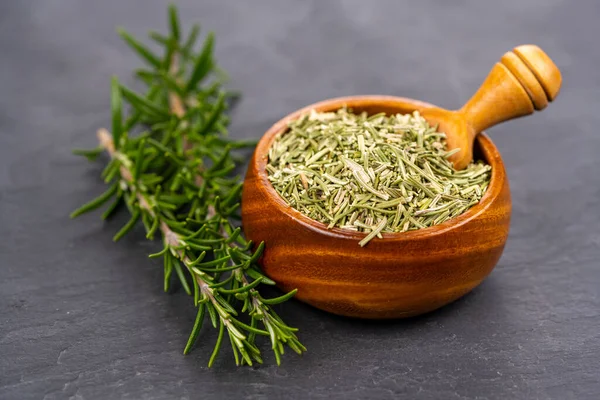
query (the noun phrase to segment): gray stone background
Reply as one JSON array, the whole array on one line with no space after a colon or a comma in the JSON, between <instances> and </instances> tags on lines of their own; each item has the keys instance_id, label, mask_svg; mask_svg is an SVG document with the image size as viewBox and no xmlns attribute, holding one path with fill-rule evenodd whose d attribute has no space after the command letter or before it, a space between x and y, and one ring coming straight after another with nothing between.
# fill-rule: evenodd
<instances>
[{"instance_id":1,"label":"gray stone background","mask_svg":"<svg viewBox=\"0 0 600 400\"><path fill-rule=\"evenodd\" d=\"M535 43L545 49L563 71L564 87L556 102L542 113L493 128L490 133L503 155L511 182L514 210L510 239L498 267L480 287L460 301L437 312L413 320L376 323L337 318L292 300L277 310L292 324L301 327L300 337L310 350L302 357L287 353L279 369L270 355L260 368L236 368L228 350L210 371L205 366L216 335L206 329L195 351L187 358L181 355L195 312L184 293L162 294L162 266L145 258L157 245L146 241L139 229L117 245L110 240L127 215L104 225L97 215L70 221L67 213L104 189L98 177L101 166L69 155L72 147L95 146L94 130L109 123L109 77L115 73L131 84L130 71L141 63L119 40L113 29L120 25L139 35L151 29L166 30L166 3L159 1L5 0L0 3L0 303L0 399L166 399L217 398L360 399L596 399L600 394L600 260L600 133L600 55L597 0L409 1L290 0L218 1L179 1L184 22L196 21L217 33L217 57L232 77L231 87L245 94L233 115L232 136L257 138L276 120L293 110L320 99L350 94L389 94L423 99L448 108L460 107L478 87L493 64L506 51L521 43Z\"/></svg>"}]
</instances>

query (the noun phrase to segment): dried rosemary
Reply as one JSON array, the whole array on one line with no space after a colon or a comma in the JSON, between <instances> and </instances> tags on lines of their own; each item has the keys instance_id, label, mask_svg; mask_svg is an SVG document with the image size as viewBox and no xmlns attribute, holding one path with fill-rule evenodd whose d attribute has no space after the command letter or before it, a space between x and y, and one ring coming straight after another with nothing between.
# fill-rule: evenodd
<instances>
[{"instance_id":1,"label":"dried rosemary","mask_svg":"<svg viewBox=\"0 0 600 400\"><path fill-rule=\"evenodd\" d=\"M312 112L289 124L289 129L275 141L270 150L267 168L269 179L276 190L289 205L307 216L328 226L368 233L359 244L363 246L383 232L404 232L440 224L465 212L479 201L487 189L491 176L491 167L480 161L471 163L465 170L457 171L447 159L454 151L446 151L444 134L431 127L418 113L388 116L381 114L369 116L365 113L358 115L344 108L336 112L324 113Z\"/></svg>"}]
</instances>

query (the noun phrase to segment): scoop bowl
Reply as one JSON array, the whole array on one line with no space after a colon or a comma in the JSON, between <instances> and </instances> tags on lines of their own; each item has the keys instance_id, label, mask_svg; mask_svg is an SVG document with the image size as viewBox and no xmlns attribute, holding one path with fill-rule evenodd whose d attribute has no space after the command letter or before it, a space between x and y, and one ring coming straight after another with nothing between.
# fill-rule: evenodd
<instances>
[{"instance_id":1,"label":"scoop bowl","mask_svg":"<svg viewBox=\"0 0 600 400\"><path fill-rule=\"evenodd\" d=\"M415 316L437 309L463 296L482 282L495 266L501 255L508 236L511 208L509 186L503 162L495 145L484 133L475 138L474 155L492 166L491 182L481 201L463 214L437 226L401 233L387 233L362 248L357 244L366 234L336 228L328 229L325 224L313 220L290 207L282 200L269 181L266 169L269 149L275 139L287 130L288 123L313 109L320 112L334 111L346 105L355 112L380 113L408 113L433 108L431 104L406 98L383 96L357 96L327 100L308 106L285 117L270 128L259 142L250 163L244 185L242 203L243 228L247 238L257 243L265 241L265 249L260 262L264 271L284 291L299 289L296 298L313 306L332 313L346 316L373 319L385 319Z\"/></svg>"}]
</instances>

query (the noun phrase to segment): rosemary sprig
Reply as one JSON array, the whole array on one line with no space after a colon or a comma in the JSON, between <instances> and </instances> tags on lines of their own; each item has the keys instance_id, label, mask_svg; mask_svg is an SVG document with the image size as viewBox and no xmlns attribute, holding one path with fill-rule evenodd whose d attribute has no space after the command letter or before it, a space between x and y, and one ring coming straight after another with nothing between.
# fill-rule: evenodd
<instances>
[{"instance_id":1,"label":"rosemary sprig","mask_svg":"<svg viewBox=\"0 0 600 400\"><path fill-rule=\"evenodd\" d=\"M218 329L218 337L208 364L212 367L227 334L237 365L262 363L261 353L256 343L256 336L268 336L278 365L286 345L300 355L306 350L296 336L297 329L288 326L271 307L294 296L295 290L277 298L265 299L258 291L259 284L275 284L262 274L257 263L264 249L264 244L255 245L245 239L233 222L239 219L239 205L242 185L240 177L233 174L238 166L232 153L236 149L248 147L248 142L227 139L228 118L226 112L230 95L222 89L223 80L213 57L214 35L208 35L199 53L193 50L200 28L194 25L187 38L183 39L176 10L172 4L169 8L170 35L166 36L151 32L150 37L163 46L164 54L161 58L124 30L118 30L123 39L151 68L138 70L135 75L148 86L145 94L140 94L120 84L116 78L112 79L111 95L112 133L105 129L98 129L99 148L74 152L93 160L104 150L111 158L102 175L110 186L106 192L72 213L74 217L98 208L113 199L102 217L109 218L120 205L126 205L132 217L114 237L115 242L123 237L141 220L150 240L158 232L162 238L163 249L149 257L162 257L164 266L164 290L169 291L173 272L198 309L197 316L183 354L188 354L197 339L205 319L209 319L213 327ZM127 116L123 114L123 101L130 106Z\"/></svg>"}]
</instances>

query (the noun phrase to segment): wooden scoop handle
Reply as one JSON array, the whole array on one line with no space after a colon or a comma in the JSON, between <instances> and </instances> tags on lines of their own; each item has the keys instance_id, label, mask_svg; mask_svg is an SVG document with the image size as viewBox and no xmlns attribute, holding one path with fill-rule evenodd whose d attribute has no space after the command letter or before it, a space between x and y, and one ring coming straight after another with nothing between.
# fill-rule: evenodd
<instances>
[{"instance_id":1,"label":"wooden scoop handle","mask_svg":"<svg viewBox=\"0 0 600 400\"><path fill-rule=\"evenodd\" d=\"M494 67L478 90L459 112L463 115L470 128L471 141L480 132L501 122L533 113L536 110L541 110L556 97L560 89L562 80L560 71L551 59L538 47L534 45L521 45L506 53Z\"/></svg>"}]
</instances>

